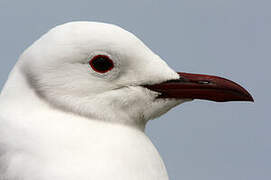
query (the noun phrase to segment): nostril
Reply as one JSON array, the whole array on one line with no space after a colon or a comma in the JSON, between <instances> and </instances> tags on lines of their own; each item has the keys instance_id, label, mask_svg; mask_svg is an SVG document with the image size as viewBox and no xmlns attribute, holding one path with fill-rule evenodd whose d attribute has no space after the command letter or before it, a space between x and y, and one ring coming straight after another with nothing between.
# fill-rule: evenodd
<instances>
[{"instance_id":1,"label":"nostril","mask_svg":"<svg viewBox=\"0 0 271 180\"><path fill-rule=\"evenodd\" d=\"M196 83L200 84L210 84L210 81L205 80L201 80Z\"/></svg>"}]
</instances>

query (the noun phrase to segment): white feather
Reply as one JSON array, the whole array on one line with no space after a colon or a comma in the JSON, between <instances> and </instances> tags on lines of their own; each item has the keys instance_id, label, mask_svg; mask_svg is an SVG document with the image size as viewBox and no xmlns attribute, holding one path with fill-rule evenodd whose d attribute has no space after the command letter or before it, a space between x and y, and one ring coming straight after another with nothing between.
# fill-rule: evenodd
<instances>
[{"instance_id":1,"label":"white feather","mask_svg":"<svg viewBox=\"0 0 271 180\"><path fill-rule=\"evenodd\" d=\"M139 85L146 84L152 84L178 78L178 74L168 67L166 63L149 49L138 39L132 34L114 25L92 22L73 22L56 27L43 36L25 51L12 71L0 97L0 180L7 180L79 180L107 180L111 179L120 180L168 180L167 174L164 164L155 148L143 131L147 121L161 115L182 102L181 100L156 100L157 93L150 91ZM93 56L100 53L109 55L116 65L113 70L103 75L92 71L87 61Z\"/></svg>"}]
</instances>

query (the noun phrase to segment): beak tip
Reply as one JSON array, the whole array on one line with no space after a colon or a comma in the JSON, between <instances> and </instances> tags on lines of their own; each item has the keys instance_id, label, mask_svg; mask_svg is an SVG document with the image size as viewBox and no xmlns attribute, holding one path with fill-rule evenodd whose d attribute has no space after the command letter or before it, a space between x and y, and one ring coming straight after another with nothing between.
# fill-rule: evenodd
<instances>
[{"instance_id":1,"label":"beak tip","mask_svg":"<svg viewBox=\"0 0 271 180\"><path fill-rule=\"evenodd\" d=\"M253 97L247 90L242 87L243 86L237 85L240 86L241 92L243 94L243 98L245 98L240 101L243 101L254 102L254 98Z\"/></svg>"},{"instance_id":2,"label":"beak tip","mask_svg":"<svg viewBox=\"0 0 271 180\"><path fill-rule=\"evenodd\" d=\"M254 99L251 94L248 93L248 96L247 101L251 102L255 102Z\"/></svg>"}]
</instances>

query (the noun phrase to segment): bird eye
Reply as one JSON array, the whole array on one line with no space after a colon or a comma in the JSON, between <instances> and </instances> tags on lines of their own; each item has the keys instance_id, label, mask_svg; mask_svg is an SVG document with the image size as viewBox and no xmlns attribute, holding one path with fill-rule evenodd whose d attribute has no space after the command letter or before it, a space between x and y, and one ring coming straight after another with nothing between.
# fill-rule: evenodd
<instances>
[{"instance_id":1,"label":"bird eye","mask_svg":"<svg viewBox=\"0 0 271 180\"><path fill-rule=\"evenodd\" d=\"M93 70L99 73L105 73L113 69L114 68L114 64L113 62L108 56L104 55L97 55L93 57L89 62L90 65Z\"/></svg>"}]
</instances>

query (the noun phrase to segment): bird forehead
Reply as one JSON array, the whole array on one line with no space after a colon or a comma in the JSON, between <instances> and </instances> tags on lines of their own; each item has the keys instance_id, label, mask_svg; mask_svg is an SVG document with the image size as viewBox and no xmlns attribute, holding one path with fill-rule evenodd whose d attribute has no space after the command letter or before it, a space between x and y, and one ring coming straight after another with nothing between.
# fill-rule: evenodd
<instances>
[{"instance_id":1,"label":"bird forehead","mask_svg":"<svg viewBox=\"0 0 271 180\"><path fill-rule=\"evenodd\" d=\"M71 23L67 23L63 25L58 26L54 28L48 33L50 37L53 37L53 40L59 40L67 43L86 44L90 44L95 45L97 46L101 44L105 46L106 45L114 44L117 45L135 44L140 43L140 40L134 35L118 26L110 24L93 22L73 22Z\"/></svg>"}]
</instances>

